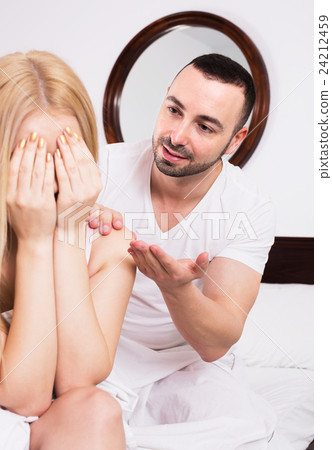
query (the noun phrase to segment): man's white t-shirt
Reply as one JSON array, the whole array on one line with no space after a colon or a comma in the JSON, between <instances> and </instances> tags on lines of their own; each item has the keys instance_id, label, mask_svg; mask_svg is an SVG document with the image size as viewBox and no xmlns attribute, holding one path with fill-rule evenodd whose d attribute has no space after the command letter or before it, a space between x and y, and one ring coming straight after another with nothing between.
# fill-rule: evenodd
<instances>
[{"instance_id":1,"label":"man's white t-shirt","mask_svg":"<svg viewBox=\"0 0 332 450\"><path fill-rule=\"evenodd\" d=\"M187 258L195 259L201 252L208 251L210 261L217 257L226 257L242 262L259 273L263 273L269 250L274 240L274 214L270 199L259 191L240 169L224 160L221 172L207 193L188 216L182 217L177 211L173 212L180 221L177 225L165 233L161 231L155 219L151 198L150 185L151 170L153 162L153 155L150 140L134 144L123 143L107 145L100 156L99 164L102 174L104 188L99 197L98 202L123 214L126 227L136 233L137 239L160 246L164 251L176 259ZM159 289L154 282L137 271L137 276L122 329L122 335L153 349L162 349L174 347L186 343L175 327ZM202 288L203 279L193 281L198 287ZM165 214L162 219L166 221L169 217Z\"/></svg>"}]
</instances>

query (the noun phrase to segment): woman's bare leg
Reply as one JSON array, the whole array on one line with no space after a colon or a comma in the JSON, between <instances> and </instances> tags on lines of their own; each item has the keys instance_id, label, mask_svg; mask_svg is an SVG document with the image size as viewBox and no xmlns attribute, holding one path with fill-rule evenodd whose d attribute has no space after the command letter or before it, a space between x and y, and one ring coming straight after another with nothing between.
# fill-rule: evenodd
<instances>
[{"instance_id":1,"label":"woman's bare leg","mask_svg":"<svg viewBox=\"0 0 332 450\"><path fill-rule=\"evenodd\" d=\"M74 388L55 400L47 411L35 422L31 424L30 450L90 450L94 449L103 450L125 450L125 437L123 428L121 407L111 395L95 387Z\"/></svg>"}]
</instances>

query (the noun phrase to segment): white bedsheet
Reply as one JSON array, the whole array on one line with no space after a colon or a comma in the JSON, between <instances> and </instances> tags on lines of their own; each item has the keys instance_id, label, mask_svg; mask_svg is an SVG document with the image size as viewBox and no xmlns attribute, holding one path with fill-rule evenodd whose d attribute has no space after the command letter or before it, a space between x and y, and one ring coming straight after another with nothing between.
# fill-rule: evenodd
<instances>
[{"instance_id":1,"label":"white bedsheet","mask_svg":"<svg viewBox=\"0 0 332 450\"><path fill-rule=\"evenodd\" d=\"M277 415L277 423L274 437L268 450L283 450L288 449L286 442L291 450L305 450L313 439L314 432L313 415L313 370L303 370L292 368L255 368L251 367L247 368L249 383L253 390L263 396L272 406Z\"/></svg>"},{"instance_id":2,"label":"white bedsheet","mask_svg":"<svg viewBox=\"0 0 332 450\"><path fill-rule=\"evenodd\" d=\"M273 433L276 417L271 407L266 401L249 389L244 379L242 362L233 348L220 360L214 363L207 363L201 360L198 354L188 345L168 350L156 351L122 337L119 344L113 371L108 379L98 386L116 397L122 407L128 449L183 450L266 450Z\"/></svg>"},{"instance_id":3,"label":"white bedsheet","mask_svg":"<svg viewBox=\"0 0 332 450\"><path fill-rule=\"evenodd\" d=\"M0 450L29 450L30 432L30 428L29 424L34 421L38 419L38 417L25 417L0 408Z\"/></svg>"},{"instance_id":4,"label":"white bedsheet","mask_svg":"<svg viewBox=\"0 0 332 450\"><path fill-rule=\"evenodd\" d=\"M257 299L249 315L241 338L237 345L247 367L249 383L253 390L263 396L272 406L278 418L275 434L269 445L269 450L305 450L313 439L314 426L313 421L314 412L313 389L313 312L314 286L301 284L266 284L262 282Z\"/></svg>"}]
</instances>

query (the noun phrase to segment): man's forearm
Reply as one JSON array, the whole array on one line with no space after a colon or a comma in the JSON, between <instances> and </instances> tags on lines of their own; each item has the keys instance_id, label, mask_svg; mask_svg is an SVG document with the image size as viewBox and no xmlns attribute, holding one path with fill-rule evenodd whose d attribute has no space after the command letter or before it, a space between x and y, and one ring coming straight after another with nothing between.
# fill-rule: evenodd
<instances>
[{"instance_id":1,"label":"man's forearm","mask_svg":"<svg viewBox=\"0 0 332 450\"><path fill-rule=\"evenodd\" d=\"M236 317L223 305L206 296L192 283L189 283L175 288L169 289L162 288L161 291L175 325L179 331L186 340L200 355L203 360L208 361L213 361L224 355L228 350L240 337L244 323ZM225 302L231 301L225 294Z\"/></svg>"}]
</instances>

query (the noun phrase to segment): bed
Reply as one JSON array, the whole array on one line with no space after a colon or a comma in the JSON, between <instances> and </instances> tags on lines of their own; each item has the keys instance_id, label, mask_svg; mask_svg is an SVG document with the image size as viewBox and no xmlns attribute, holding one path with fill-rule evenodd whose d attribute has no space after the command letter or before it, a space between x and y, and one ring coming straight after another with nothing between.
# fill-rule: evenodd
<instances>
[{"instance_id":1,"label":"bed","mask_svg":"<svg viewBox=\"0 0 332 450\"><path fill-rule=\"evenodd\" d=\"M277 424L274 436L269 444L268 450L313 450L313 331L313 238L277 237L270 253L257 299L248 317L243 334L238 344L239 349L246 366L250 386L271 404L277 416Z\"/></svg>"}]
</instances>

